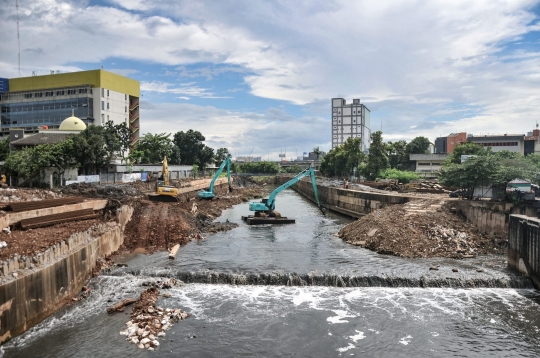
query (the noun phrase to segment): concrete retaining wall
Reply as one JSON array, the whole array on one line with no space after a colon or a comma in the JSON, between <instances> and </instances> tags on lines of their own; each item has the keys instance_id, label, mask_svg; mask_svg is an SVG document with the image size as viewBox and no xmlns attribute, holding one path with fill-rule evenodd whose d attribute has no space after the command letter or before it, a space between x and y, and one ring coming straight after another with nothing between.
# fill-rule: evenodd
<instances>
[{"instance_id":1,"label":"concrete retaining wall","mask_svg":"<svg viewBox=\"0 0 540 358\"><path fill-rule=\"evenodd\" d=\"M467 201L457 200L452 203L456 205L458 214L464 216L467 220L478 228L481 232L491 236L499 236L506 237L508 229L510 214L516 214L523 215L529 217L537 217L536 211L538 208L531 206L517 206L511 203L484 201Z\"/></svg>"},{"instance_id":2,"label":"concrete retaining wall","mask_svg":"<svg viewBox=\"0 0 540 358\"><path fill-rule=\"evenodd\" d=\"M537 289L540 289L540 219L530 217L522 215L510 215L509 224L509 231L508 266L521 272L530 277Z\"/></svg>"},{"instance_id":3,"label":"concrete retaining wall","mask_svg":"<svg viewBox=\"0 0 540 358\"><path fill-rule=\"evenodd\" d=\"M124 206L117 211L117 222L110 222L97 225L84 232L74 234L65 241L30 259L35 268L30 269L28 264L24 269L18 268L18 272L9 274L9 265L16 269L16 262L8 264L7 272L9 276L3 276L0 285L0 344L27 330L49 316L63 305L65 301L81 291L92 276L92 271L96 265L98 258L105 257L116 251L122 245L124 238L123 231L133 212L131 207Z\"/></svg>"},{"instance_id":4,"label":"concrete retaining wall","mask_svg":"<svg viewBox=\"0 0 540 358\"><path fill-rule=\"evenodd\" d=\"M401 204L414 200L418 200L418 198L405 196L359 191L322 186L318 185L317 188L321 205L330 210L334 211L356 218L363 216L388 205ZM315 203L315 201L312 184L310 180L305 179L292 186L293 189ZM280 185L291 179L287 177L276 177L276 183Z\"/></svg>"}]
</instances>

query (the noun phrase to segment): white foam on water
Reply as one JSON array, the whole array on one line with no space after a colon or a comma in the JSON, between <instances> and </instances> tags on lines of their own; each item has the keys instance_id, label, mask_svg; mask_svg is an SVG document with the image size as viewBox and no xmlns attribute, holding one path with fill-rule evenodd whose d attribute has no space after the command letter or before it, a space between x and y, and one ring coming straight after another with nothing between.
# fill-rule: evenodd
<instances>
[{"instance_id":1,"label":"white foam on water","mask_svg":"<svg viewBox=\"0 0 540 358\"><path fill-rule=\"evenodd\" d=\"M348 337L356 343L359 340L364 339L366 337L362 331L355 330L358 334L356 335L350 336Z\"/></svg>"},{"instance_id":2,"label":"white foam on water","mask_svg":"<svg viewBox=\"0 0 540 358\"><path fill-rule=\"evenodd\" d=\"M496 322L492 317L490 320L491 325L492 324L496 323Z\"/></svg>"},{"instance_id":3,"label":"white foam on water","mask_svg":"<svg viewBox=\"0 0 540 358\"><path fill-rule=\"evenodd\" d=\"M352 343L348 343L350 344L346 347L339 348L336 350L342 353L354 348L355 348L355 344L354 346Z\"/></svg>"},{"instance_id":4,"label":"white foam on water","mask_svg":"<svg viewBox=\"0 0 540 358\"><path fill-rule=\"evenodd\" d=\"M433 337L438 337L439 335L439 333L437 332L431 332L431 333Z\"/></svg>"},{"instance_id":5,"label":"white foam on water","mask_svg":"<svg viewBox=\"0 0 540 358\"><path fill-rule=\"evenodd\" d=\"M412 339L413 337L409 335L408 336L401 338L402 339L398 342L404 345L408 345Z\"/></svg>"},{"instance_id":6,"label":"white foam on water","mask_svg":"<svg viewBox=\"0 0 540 358\"><path fill-rule=\"evenodd\" d=\"M351 318L356 316L354 315L349 315L347 311L341 310L331 310L337 315L326 318L328 319L326 320L332 324L347 323L350 321L343 319L346 318L351 317Z\"/></svg>"}]
</instances>

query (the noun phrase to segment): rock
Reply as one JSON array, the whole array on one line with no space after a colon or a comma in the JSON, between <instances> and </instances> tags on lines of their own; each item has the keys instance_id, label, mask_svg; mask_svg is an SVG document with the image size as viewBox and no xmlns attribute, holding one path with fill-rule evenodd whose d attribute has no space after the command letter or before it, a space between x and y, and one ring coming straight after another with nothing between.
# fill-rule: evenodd
<instances>
[{"instance_id":1,"label":"rock","mask_svg":"<svg viewBox=\"0 0 540 358\"><path fill-rule=\"evenodd\" d=\"M153 340L152 343L153 346L159 346L159 342L157 340Z\"/></svg>"},{"instance_id":2,"label":"rock","mask_svg":"<svg viewBox=\"0 0 540 358\"><path fill-rule=\"evenodd\" d=\"M131 341L133 344L137 344L139 343L139 339L137 337L133 337L132 336Z\"/></svg>"},{"instance_id":3,"label":"rock","mask_svg":"<svg viewBox=\"0 0 540 358\"><path fill-rule=\"evenodd\" d=\"M482 269L477 269L476 271L480 273L485 271Z\"/></svg>"},{"instance_id":4,"label":"rock","mask_svg":"<svg viewBox=\"0 0 540 358\"><path fill-rule=\"evenodd\" d=\"M369 236L367 237L371 237L375 235L375 234L378 230L378 228L377 228L370 230L367 235Z\"/></svg>"},{"instance_id":5,"label":"rock","mask_svg":"<svg viewBox=\"0 0 540 358\"><path fill-rule=\"evenodd\" d=\"M145 330L141 336L143 337L147 337L150 333L150 331L146 330Z\"/></svg>"},{"instance_id":6,"label":"rock","mask_svg":"<svg viewBox=\"0 0 540 358\"><path fill-rule=\"evenodd\" d=\"M166 333L164 332L160 332L156 335L159 337L167 336L166 335Z\"/></svg>"},{"instance_id":7,"label":"rock","mask_svg":"<svg viewBox=\"0 0 540 358\"><path fill-rule=\"evenodd\" d=\"M430 270L439 270L439 268L435 266L433 266L428 269Z\"/></svg>"},{"instance_id":8,"label":"rock","mask_svg":"<svg viewBox=\"0 0 540 358\"><path fill-rule=\"evenodd\" d=\"M148 337L148 340L149 338L152 342L153 341L155 340L155 336L152 334L151 333Z\"/></svg>"},{"instance_id":9,"label":"rock","mask_svg":"<svg viewBox=\"0 0 540 358\"><path fill-rule=\"evenodd\" d=\"M147 349L150 348L150 344L148 343L143 346Z\"/></svg>"},{"instance_id":10,"label":"rock","mask_svg":"<svg viewBox=\"0 0 540 358\"><path fill-rule=\"evenodd\" d=\"M148 347L148 349L149 351L153 351L155 349L152 347Z\"/></svg>"},{"instance_id":11,"label":"rock","mask_svg":"<svg viewBox=\"0 0 540 358\"><path fill-rule=\"evenodd\" d=\"M77 297L73 297L72 300L73 301L77 302L79 299Z\"/></svg>"},{"instance_id":12,"label":"rock","mask_svg":"<svg viewBox=\"0 0 540 358\"><path fill-rule=\"evenodd\" d=\"M141 328L140 327L137 331L137 335L140 336L142 336L144 332L145 331Z\"/></svg>"},{"instance_id":13,"label":"rock","mask_svg":"<svg viewBox=\"0 0 540 358\"><path fill-rule=\"evenodd\" d=\"M145 348L143 344L138 344L138 348L143 349Z\"/></svg>"},{"instance_id":14,"label":"rock","mask_svg":"<svg viewBox=\"0 0 540 358\"><path fill-rule=\"evenodd\" d=\"M127 336L128 335L128 331L126 330L122 330L124 331L120 331L120 335L126 335Z\"/></svg>"},{"instance_id":15,"label":"rock","mask_svg":"<svg viewBox=\"0 0 540 358\"><path fill-rule=\"evenodd\" d=\"M154 313L154 310L150 305L147 310L148 313Z\"/></svg>"},{"instance_id":16,"label":"rock","mask_svg":"<svg viewBox=\"0 0 540 358\"><path fill-rule=\"evenodd\" d=\"M142 344L146 346L146 343L147 345L150 341L150 340L149 338L144 338L139 342Z\"/></svg>"},{"instance_id":17,"label":"rock","mask_svg":"<svg viewBox=\"0 0 540 358\"><path fill-rule=\"evenodd\" d=\"M168 298L170 298L172 295L169 293L165 293L161 296Z\"/></svg>"},{"instance_id":18,"label":"rock","mask_svg":"<svg viewBox=\"0 0 540 358\"><path fill-rule=\"evenodd\" d=\"M453 268L452 271L454 272L458 272L458 269L457 268Z\"/></svg>"},{"instance_id":19,"label":"rock","mask_svg":"<svg viewBox=\"0 0 540 358\"><path fill-rule=\"evenodd\" d=\"M124 300L108 308L107 311L109 314L115 312L123 312L125 306L130 305L136 302L137 300L133 298L129 298L129 299Z\"/></svg>"}]
</instances>

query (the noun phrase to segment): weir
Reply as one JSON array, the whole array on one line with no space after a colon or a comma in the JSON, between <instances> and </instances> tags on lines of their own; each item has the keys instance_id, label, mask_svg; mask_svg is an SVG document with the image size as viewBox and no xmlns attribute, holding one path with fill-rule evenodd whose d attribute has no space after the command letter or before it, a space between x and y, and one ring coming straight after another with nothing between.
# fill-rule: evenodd
<instances>
[{"instance_id":1,"label":"weir","mask_svg":"<svg viewBox=\"0 0 540 358\"><path fill-rule=\"evenodd\" d=\"M502 288L525 289L533 288L531 281L522 275L513 275L497 277L489 276L470 275L470 277L443 277L436 275L422 275L418 277L411 277L384 275L341 275L328 273L316 274L276 273L250 273L244 274L209 271L195 272L185 272L176 270L164 269L151 271L131 270L124 270L120 269L111 274L117 276L132 275L159 278L168 278L173 277L187 283L211 284L281 286L315 286L338 287L381 287L398 288L402 287L417 288Z\"/></svg>"},{"instance_id":2,"label":"weir","mask_svg":"<svg viewBox=\"0 0 540 358\"><path fill-rule=\"evenodd\" d=\"M509 225L509 237L508 260L508 266L522 273L531 278L536 288L540 290L540 219L521 215L511 215Z\"/></svg>"}]
</instances>

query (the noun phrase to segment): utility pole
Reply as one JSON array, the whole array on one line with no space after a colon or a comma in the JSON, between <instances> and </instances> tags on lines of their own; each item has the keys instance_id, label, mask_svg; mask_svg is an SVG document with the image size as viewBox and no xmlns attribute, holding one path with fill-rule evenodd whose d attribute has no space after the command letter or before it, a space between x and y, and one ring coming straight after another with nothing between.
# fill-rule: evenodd
<instances>
[{"instance_id":1,"label":"utility pole","mask_svg":"<svg viewBox=\"0 0 540 358\"><path fill-rule=\"evenodd\" d=\"M19 24L19 7L18 0L16 0L16 5L17 23L17 31L18 49L18 67L19 77L21 77L20 60L20 43Z\"/></svg>"}]
</instances>

